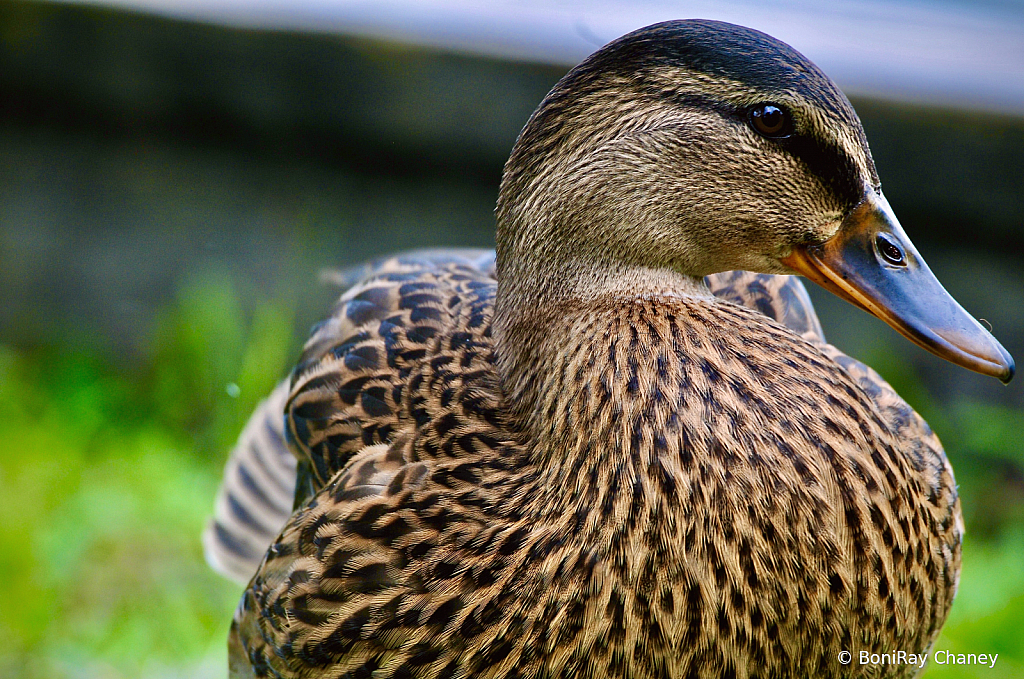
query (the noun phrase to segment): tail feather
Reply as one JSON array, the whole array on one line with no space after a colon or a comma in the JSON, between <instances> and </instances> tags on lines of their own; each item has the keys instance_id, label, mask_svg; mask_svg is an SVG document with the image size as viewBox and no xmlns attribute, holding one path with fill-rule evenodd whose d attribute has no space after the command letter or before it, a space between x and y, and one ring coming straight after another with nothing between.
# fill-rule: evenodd
<instances>
[{"instance_id":1,"label":"tail feather","mask_svg":"<svg viewBox=\"0 0 1024 679\"><path fill-rule=\"evenodd\" d=\"M217 572L242 583L248 582L258 567L267 549L283 527L292 511L296 477L296 460L289 450L284 437L284 409L289 393L289 382L285 380L257 407L240 435L237 444L230 454L215 504L214 516L202 536L206 560Z\"/></svg>"}]
</instances>

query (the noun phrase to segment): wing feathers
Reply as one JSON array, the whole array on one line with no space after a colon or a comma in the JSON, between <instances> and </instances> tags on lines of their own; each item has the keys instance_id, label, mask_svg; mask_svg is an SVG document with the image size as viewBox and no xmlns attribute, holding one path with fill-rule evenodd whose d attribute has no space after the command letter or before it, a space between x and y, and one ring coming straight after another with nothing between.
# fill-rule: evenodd
<instances>
[{"instance_id":1,"label":"wing feathers","mask_svg":"<svg viewBox=\"0 0 1024 679\"><path fill-rule=\"evenodd\" d=\"M295 488L296 462L284 441L284 406L289 393L289 381L281 382L265 400L258 405L239 437L225 467L224 478L216 499L214 516L203 535L203 544L207 561L216 571L241 583L247 582L255 572L265 552L290 516Z\"/></svg>"}]
</instances>

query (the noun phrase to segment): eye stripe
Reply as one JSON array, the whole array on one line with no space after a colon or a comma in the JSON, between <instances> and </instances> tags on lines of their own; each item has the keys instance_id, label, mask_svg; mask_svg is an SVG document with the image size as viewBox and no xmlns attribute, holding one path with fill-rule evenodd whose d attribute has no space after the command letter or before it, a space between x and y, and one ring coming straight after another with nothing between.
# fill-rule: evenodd
<instances>
[{"instance_id":1,"label":"eye stripe","mask_svg":"<svg viewBox=\"0 0 1024 679\"><path fill-rule=\"evenodd\" d=\"M860 202L863 190L860 180L861 174L855 161L842 146L835 142L804 134L791 136L777 141L783 148L807 167L810 173L819 178L827 189L832 193L839 205L848 209Z\"/></svg>"},{"instance_id":2,"label":"eye stripe","mask_svg":"<svg viewBox=\"0 0 1024 679\"><path fill-rule=\"evenodd\" d=\"M836 141L821 139L810 131L792 132L788 136L771 138L773 142L804 164L811 174L821 179L826 189L830 191L839 206L848 209L859 203L862 197L861 173L857 163L842 144ZM661 98L669 99L675 104L703 110L710 110L748 126L748 110L709 97L690 93L668 96L661 92ZM869 173L874 170L869 166Z\"/></svg>"},{"instance_id":3,"label":"eye stripe","mask_svg":"<svg viewBox=\"0 0 1024 679\"><path fill-rule=\"evenodd\" d=\"M796 131L792 129L794 124L790 120L791 132L786 136L769 138L805 165L811 174L821 179L826 189L831 192L838 205L847 209L854 207L862 199L861 173L857 163L842 144L836 141L822 139L816 136L813 130ZM668 101L674 105L715 112L744 125L749 125L749 108L742 108L710 96L691 92L677 92L635 86L634 92L638 95L644 94ZM873 168L869 167L869 172L873 172Z\"/></svg>"}]
</instances>

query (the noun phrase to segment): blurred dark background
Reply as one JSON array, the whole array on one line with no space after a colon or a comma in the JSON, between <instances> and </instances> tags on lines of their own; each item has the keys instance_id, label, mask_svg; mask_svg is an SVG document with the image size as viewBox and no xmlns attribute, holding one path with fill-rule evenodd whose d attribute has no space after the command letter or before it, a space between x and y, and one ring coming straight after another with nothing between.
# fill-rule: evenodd
<instances>
[{"instance_id":1,"label":"blurred dark background","mask_svg":"<svg viewBox=\"0 0 1024 679\"><path fill-rule=\"evenodd\" d=\"M414 246L493 245L493 208L502 166L521 125L568 65L482 55L348 34L233 28L93 6L0 1L0 452L0 594L0 676L223 676L223 642L238 588L210 574L202 563L197 534L210 507L223 457L251 406L286 372L305 331L338 292L315 282L319 270ZM1024 354L1024 108L981 106L954 97L926 104L852 91L891 205L935 273L965 308L991 324L995 334L1019 361ZM830 342L877 368L927 417L946 444L963 491L969 533L962 594L939 647L1004 655L986 679L1024 675L1024 381L1003 385L941 362L861 312L814 288L814 299ZM932 667L927 677L975 676L972 669Z\"/></svg>"}]
</instances>

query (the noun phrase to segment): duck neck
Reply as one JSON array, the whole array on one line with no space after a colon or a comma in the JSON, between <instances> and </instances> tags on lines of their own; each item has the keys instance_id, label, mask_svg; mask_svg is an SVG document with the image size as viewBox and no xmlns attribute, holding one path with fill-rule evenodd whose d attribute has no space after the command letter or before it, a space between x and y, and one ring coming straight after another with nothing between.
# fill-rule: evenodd
<instances>
[{"instance_id":1,"label":"duck neck","mask_svg":"<svg viewBox=\"0 0 1024 679\"><path fill-rule=\"evenodd\" d=\"M540 474L540 492L550 494L549 501L538 503L549 511L563 511L589 497L588 504L602 502L661 464L665 425L673 418L678 388L672 366L676 359L672 347L670 310L711 296L702 280L666 271L635 268L610 273L578 271L572 284L552 285L553 275L542 290L507 283L509 279L500 277L494 324L497 359L506 399L516 427L522 434ZM636 493L621 492L623 501Z\"/></svg>"}]
</instances>

